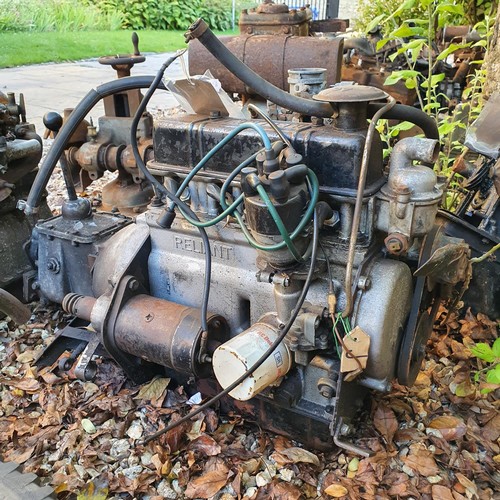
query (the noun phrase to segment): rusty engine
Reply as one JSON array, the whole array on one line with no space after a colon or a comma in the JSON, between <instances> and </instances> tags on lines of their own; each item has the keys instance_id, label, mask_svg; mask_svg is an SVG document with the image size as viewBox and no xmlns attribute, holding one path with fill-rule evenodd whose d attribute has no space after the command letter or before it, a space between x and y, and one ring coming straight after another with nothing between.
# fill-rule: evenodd
<instances>
[{"instance_id":1,"label":"rusty engine","mask_svg":"<svg viewBox=\"0 0 500 500\"><path fill-rule=\"evenodd\" d=\"M36 288L41 298L60 304L78 319L64 329L46 352L46 363L55 361L64 350L74 350L60 368L76 363L75 374L86 380L95 374L94 354L104 353L114 359L134 381L141 382L163 372L192 389L221 402L224 407L258 418L264 426L315 447L342 446L366 454L349 439L355 428L356 416L370 389L387 392L393 379L410 386L416 378L439 302L460 292L469 279L468 246L461 239L448 236L436 219L442 191L432 167L439 150L436 124L420 111L400 104L382 90L361 85L343 84L294 96L267 82L227 50L201 19L187 32L187 39L204 47L242 86L301 119L284 122L271 120L261 108L248 106L259 119L232 117L220 107L204 102L203 112L161 117L152 126L153 147L138 140L151 119L145 110L155 88L164 88L161 75L179 54L168 60L155 78L126 76L93 89L66 119L37 175L25 206L25 214L38 220L31 236L30 257L37 265ZM78 197L69 170L71 162L91 173L104 166L132 176L133 190L152 189L146 210L141 197L133 219L118 212L95 212L87 199ZM123 102L123 94L143 88L149 89L124 120L131 130L125 144L122 124L112 125L122 136L99 129L103 141L93 138L78 145L70 142L89 110L102 98ZM375 125L380 117L410 121L422 129L426 138L404 138L394 148L387 167L383 163L383 145ZM69 194L60 215L41 220L40 209L46 184L60 157Z\"/></svg>"}]
</instances>

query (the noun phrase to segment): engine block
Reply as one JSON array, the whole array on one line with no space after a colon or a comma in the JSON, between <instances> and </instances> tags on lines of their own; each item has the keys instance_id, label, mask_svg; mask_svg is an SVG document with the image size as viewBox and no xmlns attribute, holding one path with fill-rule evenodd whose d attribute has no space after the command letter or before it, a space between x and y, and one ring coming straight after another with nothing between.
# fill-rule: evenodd
<instances>
[{"instance_id":1,"label":"engine block","mask_svg":"<svg viewBox=\"0 0 500 500\"><path fill-rule=\"evenodd\" d=\"M258 419L264 426L315 447L342 446L361 453L367 453L347 440L369 390L390 391L393 379L410 386L416 378L440 300L450 296L456 283L468 281L467 244L444 234L436 218L442 191L432 167L440 150L436 138L406 138L395 145L387 165L383 161L382 141L375 127L377 117L395 106L395 101L376 88L342 84L319 92L311 102L303 98L277 99L275 104L298 103L295 111L316 110L328 120L303 115L298 123L233 119L216 114L171 116L155 121L153 133L153 150L146 167L133 136L131 145L140 175L154 186L155 194L144 212L131 219L122 215L81 210L38 222L32 238L32 257L38 261L38 285L41 296L62 303L64 310L91 324L97 339L87 341L94 351L98 341L134 381L141 382L166 371L172 378L205 395L224 395L222 405ZM90 373L82 363L94 355L85 348L75 371L84 378ZM414 111L403 106L397 115L413 119ZM368 126L369 108L379 102L372 124ZM145 108L140 106L132 122L138 124Z\"/></svg>"}]
</instances>

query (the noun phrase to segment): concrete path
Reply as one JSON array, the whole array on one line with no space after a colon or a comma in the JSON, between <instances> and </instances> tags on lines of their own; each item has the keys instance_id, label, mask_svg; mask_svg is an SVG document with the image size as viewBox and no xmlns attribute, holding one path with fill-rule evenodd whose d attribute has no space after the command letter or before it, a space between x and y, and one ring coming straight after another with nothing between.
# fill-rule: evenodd
<instances>
[{"instance_id":1,"label":"concrete path","mask_svg":"<svg viewBox=\"0 0 500 500\"><path fill-rule=\"evenodd\" d=\"M35 125L38 133L43 134L44 130L42 119L44 114L48 111L56 111L62 114L65 108L75 107L89 90L101 84L116 78L116 72L109 66L100 65L97 60L88 60L79 62L55 64L51 63L18 67L14 68L0 69L0 92L15 92L17 97L20 92L24 93L27 111L27 120ZM154 75L171 53L146 55L146 61L132 69L132 75ZM159 91L153 97L149 110L170 108L176 105L176 101L167 93L163 91ZM177 59L167 70L166 77L176 79L185 77L180 63ZM96 119L104 112L102 103L95 107L90 116Z\"/></svg>"}]
</instances>

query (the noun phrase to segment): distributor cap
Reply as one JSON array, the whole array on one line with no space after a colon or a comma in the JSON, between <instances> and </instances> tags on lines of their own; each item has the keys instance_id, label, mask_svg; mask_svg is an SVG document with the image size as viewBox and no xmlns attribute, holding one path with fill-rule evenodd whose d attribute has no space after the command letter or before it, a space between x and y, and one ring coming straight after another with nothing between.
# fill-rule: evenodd
<instances>
[{"instance_id":1,"label":"distributor cap","mask_svg":"<svg viewBox=\"0 0 500 500\"><path fill-rule=\"evenodd\" d=\"M372 86L337 84L330 88L324 90L313 96L314 100L332 103L347 103L366 102L385 99L390 96L382 90Z\"/></svg>"}]
</instances>

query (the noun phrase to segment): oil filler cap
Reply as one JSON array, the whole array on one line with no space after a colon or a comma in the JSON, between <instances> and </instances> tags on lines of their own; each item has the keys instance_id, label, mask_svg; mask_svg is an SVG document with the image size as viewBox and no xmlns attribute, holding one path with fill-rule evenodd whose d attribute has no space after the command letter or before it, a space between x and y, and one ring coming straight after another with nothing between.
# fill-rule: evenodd
<instances>
[{"instance_id":1,"label":"oil filler cap","mask_svg":"<svg viewBox=\"0 0 500 500\"><path fill-rule=\"evenodd\" d=\"M345 103L366 102L385 99L390 96L382 90L372 86L358 85L353 85L342 83L324 90L313 96L314 100L332 103Z\"/></svg>"}]
</instances>

